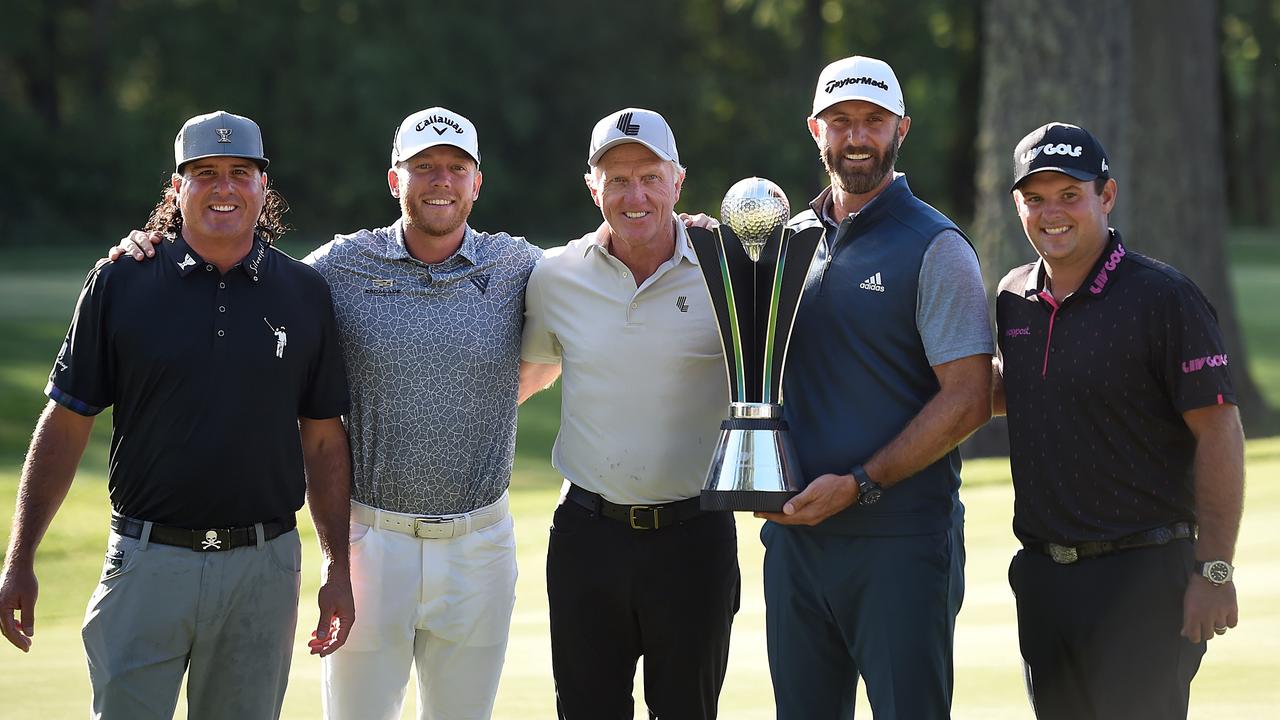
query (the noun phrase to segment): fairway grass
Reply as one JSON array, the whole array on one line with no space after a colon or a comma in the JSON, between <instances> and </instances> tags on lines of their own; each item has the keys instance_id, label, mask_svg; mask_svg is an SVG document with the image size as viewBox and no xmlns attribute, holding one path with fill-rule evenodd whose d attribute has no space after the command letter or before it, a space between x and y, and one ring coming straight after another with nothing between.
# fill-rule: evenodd
<instances>
[{"instance_id":1,"label":"fairway grass","mask_svg":"<svg viewBox=\"0 0 1280 720\"><path fill-rule=\"evenodd\" d=\"M0 718L82 718L89 702L88 682L78 632L84 607L96 581L106 540L107 508L102 471L82 473L42 545L36 567L42 582L34 647L27 657L8 647L0 648ZM1013 599L1006 582L1007 564L1017 546L1010 530L1012 500L1007 461L987 459L966 463L966 598L957 627L954 717L988 720L1032 717L1022 689ZM1280 559L1272 551L1280 538L1280 437L1249 443L1247 510L1237 556L1241 627L1213 641L1192 690L1192 718L1268 717L1280 703L1280 688L1274 681L1275 658L1280 654ZM511 639L494 718L505 720L554 717L544 573L547 532L558 489L554 473L545 465L522 459L512 491L512 506L516 521L520 570ZM728 720L773 718L773 708L765 648L759 521L739 513L738 520L744 601L735 622L728 676L721 698L722 716ZM314 599L319 577L318 554L309 517L300 516L305 556L302 600L293 668L283 718L319 718L319 662L306 654L305 638L316 622ZM0 474L0 507L11 507L16 489L16 472ZM413 718L413 699L408 700L403 718ZM860 717L871 717L860 695Z\"/></svg>"}]
</instances>

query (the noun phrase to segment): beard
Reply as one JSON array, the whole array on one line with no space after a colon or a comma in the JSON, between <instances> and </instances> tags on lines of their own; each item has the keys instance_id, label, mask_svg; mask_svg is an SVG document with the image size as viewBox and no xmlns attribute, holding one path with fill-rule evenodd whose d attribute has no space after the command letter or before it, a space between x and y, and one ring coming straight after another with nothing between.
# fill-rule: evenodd
<instances>
[{"instance_id":1,"label":"beard","mask_svg":"<svg viewBox=\"0 0 1280 720\"><path fill-rule=\"evenodd\" d=\"M898 154L900 144L895 130L893 141L883 153L878 153L870 146L856 146L848 148L839 154L829 145L823 148L821 155L825 170L842 191L857 195L866 194L876 189L893 170ZM874 162L869 170L847 170L840 167L844 154L864 154L870 154Z\"/></svg>"},{"instance_id":2,"label":"beard","mask_svg":"<svg viewBox=\"0 0 1280 720\"><path fill-rule=\"evenodd\" d=\"M449 235L457 230L466 220L472 205L467 197L459 197L450 208L452 212L443 217L428 217L426 209L419 199L412 199L402 196L400 202L405 225L413 228L431 237L441 237Z\"/></svg>"}]
</instances>

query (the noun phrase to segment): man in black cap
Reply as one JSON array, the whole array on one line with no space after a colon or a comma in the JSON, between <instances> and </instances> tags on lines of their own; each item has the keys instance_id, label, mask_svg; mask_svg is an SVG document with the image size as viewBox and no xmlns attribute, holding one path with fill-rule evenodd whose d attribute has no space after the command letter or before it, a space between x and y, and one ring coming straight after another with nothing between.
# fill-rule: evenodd
<instances>
[{"instance_id":1,"label":"man in black cap","mask_svg":"<svg viewBox=\"0 0 1280 720\"><path fill-rule=\"evenodd\" d=\"M1008 414L1015 501L1013 530L1024 547L1013 559L1008 576L1017 600L1020 642L1030 698L1038 718L1185 718L1190 685L1209 640L1237 624L1232 561L1243 503L1243 434L1227 368L1228 357L1212 306L1192 281L1170 266L1130 250L1107 221L1118 196L1102 146L1090 133L1076 126L1052 122L1028 134L1015 149L1014 201L1024 232L1041 259L1011 271L1000 283L997 305L999 355L995 362L995 411Z\"/></svg>"},{"instance_id":2,"label":"man in black cap","mask_svg":"<svg viewBox=\"0 0 1280 720\"><path fill-rule=\"evenodd\" d=\"M36 427L21 479L14 525L0 586L0 632L24 653L30 648L37 591L33 553L70 486L97 412L115 406L108 487L113 513L103 574L86 612L83 633L93 691L93 718L171 718L185 671L189 718L277 718L284 699L297 616L301 561L295 514L307 498L328 563L318 600L321 617L311 651L325 655L341 646L355 617L346 558L351 466L341 417L348 409L347 386L328 287L318 273L272 248L283 204L268 185L260 130L251 119L218 112L189 119L175 140L176 172L149 225L171 232L157 249L161 262L100 264L90 272L45 392L50 399Z\"/></svg>"}]
</instances>

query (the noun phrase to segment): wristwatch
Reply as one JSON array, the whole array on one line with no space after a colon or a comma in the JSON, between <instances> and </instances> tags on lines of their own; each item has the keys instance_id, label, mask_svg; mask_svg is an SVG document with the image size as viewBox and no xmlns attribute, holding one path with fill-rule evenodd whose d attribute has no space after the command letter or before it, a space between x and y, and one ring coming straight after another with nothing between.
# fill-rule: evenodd
<instances>
[{"instance_id":1,"label":"wristwatch","mask_svg":"<svg viewBox=\"0 0 1280 720\"><path fill-rule=\"evenodd\" d=\"M856 504L864 506L871 505L879 501L883 493L883 488L877 483L871 480L862 465L857 465L851 471L851 473L857 483L859 490L859 495Z\"/></svg>"},{"instance_id":2,"label":"wristwatch","mask_svg":"<svg viewBox=\"0 0 1280 720\"><path fill-rule=\"evenodd\" d=\"M1226 561L1220 560L1209 560L1197 563L1196 568L1197 572L1215 586L1221 586L1233 579L1234 567Z\"/></svg>"}]
</instances>

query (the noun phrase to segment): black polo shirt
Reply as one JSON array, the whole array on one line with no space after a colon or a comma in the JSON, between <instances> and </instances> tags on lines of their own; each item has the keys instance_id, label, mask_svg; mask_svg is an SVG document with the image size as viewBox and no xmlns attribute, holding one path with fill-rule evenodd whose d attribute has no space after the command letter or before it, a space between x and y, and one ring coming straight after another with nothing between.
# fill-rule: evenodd
<instances>
[{"instance_id":1,"label":"black polo shirt","mask_svg":"<svg viewBox=\"0 0 1280 720\"><path fill-rule=\"evenodd\" d=\"M328 286L317 272L256 238L247 257L224 275L204 261L180 238L162 244L154 261L101 263L88 274L65 342L51 373L46 394L60 405L87 416L114 405L108 489L113 509L125 515L164 524L192 528L243 526L295 513L303 505L305 485L297 418L332 418L348 412L348 391Z\"/></svg>"},{"instance_id":2,"label":"black polo shirt","mask_svg":"<svg viewBox=\"0 0 1280 720\"><path fill-rule=\"evenodd\" d=\"M1212 306L1193 282L1172 267L1127 249L1114 229L1109 242L1082 287L1058 304L1045 289L1042 261L1016 268L1001 281L997 301L998 346L1003 362L1015 499L1014 531L1021 540L1071 544L1094 540L1109 540L1180 521L1194 521L1193 464L1195 441L1180 413L1209 405L1236 402L1226 367L1229 361Z\"/></svg>"}]
</instances>

